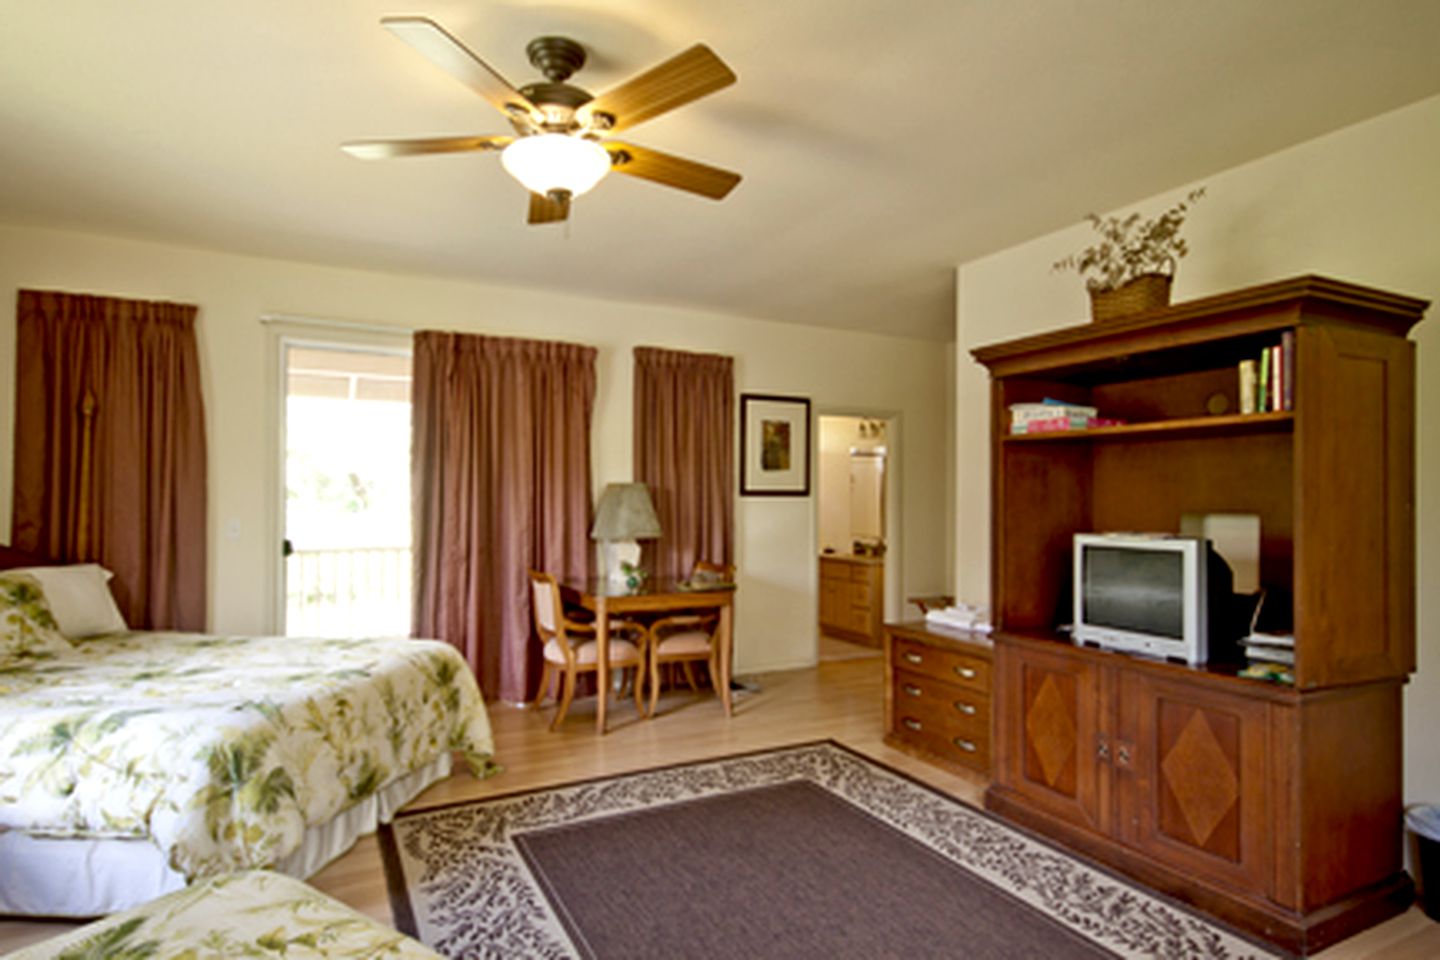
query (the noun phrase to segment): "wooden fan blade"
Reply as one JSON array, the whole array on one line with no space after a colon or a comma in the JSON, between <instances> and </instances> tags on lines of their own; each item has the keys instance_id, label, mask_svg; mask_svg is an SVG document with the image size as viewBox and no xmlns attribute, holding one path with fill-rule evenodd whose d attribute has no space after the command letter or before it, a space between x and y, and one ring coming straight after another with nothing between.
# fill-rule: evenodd
<instances>
[{"instance_id":1,"label":"wooden fan blade","mask_svg":"<svg viewBox=\"0 0 1440 960\"><path fill-rule=\"evenodd\" d=\"M538 109L500 75L442 27L428 18L416 16L393 16L382 18L381 24L428 59L477 93L512 120L523 118L539 118Z\"/></svg>"},{"instance_id":2,"label":"wooden fan blade","mask_svg":"<svg viewBox=\"0 0 1440 960\"><path fill-rule=\"evenodd\" d=\"M736 82L736 76L705 44L698 44L688 50L598 96L579 111L583 120L602 114L615 118L608 127L598 123L595 129L622 130L676 108Z\"/></svg>"},{"instance_id":3,"label":"wooden fan blade","mask_svg":"<svg viewBox=\"0 0 1440 960\"><path fill-rule=\"evenodd\" d=\"M615 141L605 141L601 144L612 154L612 170L704 196L716 200L722 199L743 179L739 174L662 152Z\"/></svg>"},{"instance_id":4,"label":"wooden fan blade","mask_svg":"<svg viewBox=\"0 0 1440 960\"><path fill-rule=\"evenodd\" d=\"M501 150L515 139L509 136L462 136L412 139L392 139L352 141L341 144L341 149L355 157L368 160L443 153Z\"/></svg>"},{"instance_id":5,"label":"wooden fan blade","mask_svg":"<svg viewBox=\"0 0 1440 960\"><path fill-rule=\"evenodd\" d=\"M568 219L570 204L569 197L558 199L532 192L530 194L528 223L532 225L563 221Z\"/></svg>"}]
</instances>

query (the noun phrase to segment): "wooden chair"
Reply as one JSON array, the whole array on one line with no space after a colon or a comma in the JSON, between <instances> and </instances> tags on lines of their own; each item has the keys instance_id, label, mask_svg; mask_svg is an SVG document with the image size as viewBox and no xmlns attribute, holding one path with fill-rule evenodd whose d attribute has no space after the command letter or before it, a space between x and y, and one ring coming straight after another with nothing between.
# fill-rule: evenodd
<instances>
[{"instance_id":1,"label":"wooden chair","mask_svg":"<svg viewBox=\"0 0 1440 960\"><path fill-rule=\"evenodd\" d=\"M650 700L647 715L652 717L657 707L660 684L660 670L663 665L679 665L683 670L688 684L694 692L699 690L693 667L698 662L706 663L712 686L717 683L720 675L718 660L719 650L716 635L719 624L719 613L712 610L701 613L685 613L662 618L650 624L647 641L649 668ZM717 583L734 584L734 567L699 561L693 567L691 583L709 580Z\"/></svg>"},{"instance_id":2,"label":"wooden chair","mask_svg":"<svg viewBox=\"0 0 1440 960\"><path fill-rule=\"evenodd\" d=\"M595 624L577 622L566 615L558 584L552 575L531 570L529 574L532 591L532 605L535 628L543 647L542 673L533 706L540 708L557 671L562 683L562 690L551 730L556 730L563 720L573 699L578 675L598 671L598 647ZM608 663L611 669L633 671L631 681L637 712L645 717L642 694L647 632L640 624L612 618L608 622L609 640Z\"/></svg>"}]
</instances>

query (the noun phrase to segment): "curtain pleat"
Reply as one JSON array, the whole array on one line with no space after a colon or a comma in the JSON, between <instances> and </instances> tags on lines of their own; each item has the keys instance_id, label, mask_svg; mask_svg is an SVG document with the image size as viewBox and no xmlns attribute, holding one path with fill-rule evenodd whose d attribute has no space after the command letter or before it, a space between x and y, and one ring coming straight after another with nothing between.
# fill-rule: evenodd
<instances>
[{"instance_id":1,"label":"curtain pleat","mask_svg":"<svg viewBox=\"0 0 1440 960\"><path fill-rule=\"evenodd\" d=\"M732 357L637 346L634 352L634 476L650 488L662 530L661 538L643 543L645 567L660 577L688 577L697 560L726 565L733 564L734 480L734 378Z\"/></svg>"},{"instance_id":2,"label":"curtain pleat","mask_svg":"<svg viewBox=\"0 0 1440 960\"><path fill-rule=\"evenodd\" d=\"M528 699L539 676L540 650L531 640L528 569L538 569L570 581L582 581L590 573L590 431L595 395L595 349L575 344L426 331L415 335L413 369L412 491L415 545L413 634L443 639L459 649L475 671L485 696L515 702Z\"/></svg>"},{"instance_id":3,"label":"curtain pleat","mask_svg":"<svg viewBox=\"0 0 1440 960\"><path fill-rule=\"evenodd\" d=\"M116 574L110 585L122 614L133 628L203 630L206 626L207 501L207 452L195 322L196 306L22 289L18 299L16 402L12 544L66 562L98 562ZM84 425L81 409L87 394L94 398L88 477L82 477ZM80 531L82 513L89 514L84 535Z\"/></svg>"}]
</instances>

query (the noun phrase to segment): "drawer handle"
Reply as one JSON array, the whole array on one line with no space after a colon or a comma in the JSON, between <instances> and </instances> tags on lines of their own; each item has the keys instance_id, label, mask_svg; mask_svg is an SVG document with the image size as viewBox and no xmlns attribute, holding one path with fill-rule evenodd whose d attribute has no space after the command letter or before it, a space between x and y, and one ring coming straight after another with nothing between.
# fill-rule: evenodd
<instances>
[{"instance_id":1,"label":"drawer handle","mask_svg":"<svg viewBox=\"0 0 1440 960\"><path fill-rule=\"evenodd\" d=\"M920 721L907 717L902 720L903 725L908 729L914 732L920 732L922 729L922 725Z\"/></svg>"},{"instance_id":2,"label":"drawer handle","mask_svg":"<svg viewBox=\"0 0 1440 960\"><path fill-rule=\"evenodd\" d=\"M972 668L958 666L954 668L955 673L967 680L976 678L977 674L976 670Z\"/></svg>"},{"instance_id":3,"label":"drawer handle","mask_svg":"<svg viewBox=\"0 0 1440 960\"><path fill-rule=\"evenodd\" d=\"M973 716L977 713L975 705L964 701L957 701L954 703L955 709L961 713L968 716Z\"/></svg>"},{"instance_id":4,"label":"drawer handle","mask_svg":"<svg viewBox=\"0 0 1440 960\"><path fill-rule=\"evenodd\" d=\"M923 663L923 657L919 654L911 652L904 653L905 660L912 664L919 664Z\"/></svg>"},{"instance_id":5,"label":"drawer handle","mask_svg":"<svg viewBox=\"0 0 1440 960\"><path fill-rule=\"evenodd\" d=\"M922 692L921 688L912 684L905 684L902 689L908 696L917 698L921 696Z\"/></svg>"},{"instance_id":6,"label":"drawer handle","mask_svg":"<svg viewBox=\"0 0 1440 960\"><path fill-rule=\"evenodd\" d=\"M957 737L952 741L956 746L963 751L972 753L977 751L977 745L972 741Z\"/></svg>"}]
</instances>

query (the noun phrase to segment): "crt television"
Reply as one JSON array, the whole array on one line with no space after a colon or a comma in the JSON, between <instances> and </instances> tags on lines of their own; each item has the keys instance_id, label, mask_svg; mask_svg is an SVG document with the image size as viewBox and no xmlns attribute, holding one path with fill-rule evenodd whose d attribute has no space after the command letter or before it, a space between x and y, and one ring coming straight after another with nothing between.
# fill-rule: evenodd
<instances>
[{"instance_id":1,"label":"crt television","mask_svg":"<svg viewBox=\"0 0 1440 960\"><path fill-rule=\"evenodd\" d=\"M1076 644L1091 643L1104 648L1200 664L1210 657L1211 597L1230 592L1230 585L1219 582L1229 570L1204 538L1154 534L1109 533L1074 535L1073 639Z\"/></svg>"}]
</instances>

